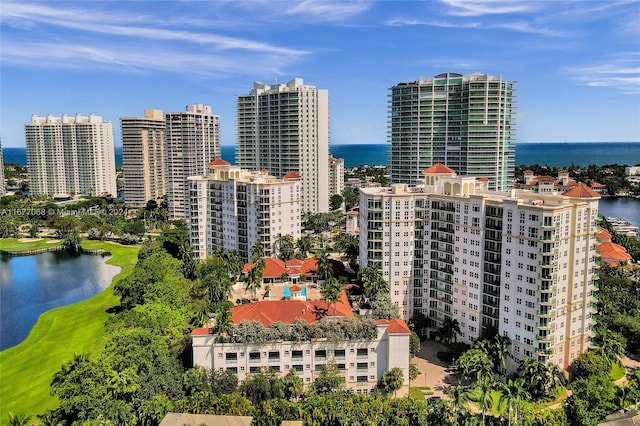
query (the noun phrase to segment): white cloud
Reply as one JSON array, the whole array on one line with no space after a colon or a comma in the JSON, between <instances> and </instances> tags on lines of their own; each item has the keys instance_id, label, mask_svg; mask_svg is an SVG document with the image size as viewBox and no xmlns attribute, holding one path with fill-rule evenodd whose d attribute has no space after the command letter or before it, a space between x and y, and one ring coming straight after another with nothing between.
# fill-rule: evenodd
<instances>
[{"instance_id":1,"label":"white cloud","mask_svg":"<svg viewBox=\"0 0 640 426\"><path fill-rule=\"evenodd\" d=\"M537 9L537 5L541 2L512 1L498 0L478 0L474 1L464 0L441 0L448 8L448 14L456 16L472 16L493 15L529 12Z\"/></svg>"},{"instance_id":2,"label":"white cloud","mask_svg":"<svg viewBox=\"0 0 640 426\"><path fill-rule=\"evenodd\" d=\"M600 62L564 70L580 85L584 85L594 87L610 87L615 88L624 94L628 94L635 95L640 94L640 53L636 52L630 53L623 53L611 56L607 62Z\"/></svg>"}]
</instances>

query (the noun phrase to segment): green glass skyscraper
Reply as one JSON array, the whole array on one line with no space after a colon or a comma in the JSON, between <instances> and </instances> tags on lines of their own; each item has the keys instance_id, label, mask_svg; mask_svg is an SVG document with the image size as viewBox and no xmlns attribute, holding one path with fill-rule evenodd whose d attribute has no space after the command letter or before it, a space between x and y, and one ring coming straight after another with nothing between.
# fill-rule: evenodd
<instances>
[{"instance_id":1,"label":"green glass skyscraper","mask_svg":"<svg viewBox=\"0 0 640 426\"><path fill-rule=\"evenodd\" d=\"M416 184L422 177L422 171L435 163L443 163L461 175L490 179L488 189L503 191L510 189L513 185L515 156L513 103L515 82L503 80L501 76L491 76L484 74L463 75L454 73L444 73L431 78L422 78L416 81L400 83L392 87L389 104L390 138L391 145L390 166L391 182L396 183Z\"/></svg>"}]
</instances>

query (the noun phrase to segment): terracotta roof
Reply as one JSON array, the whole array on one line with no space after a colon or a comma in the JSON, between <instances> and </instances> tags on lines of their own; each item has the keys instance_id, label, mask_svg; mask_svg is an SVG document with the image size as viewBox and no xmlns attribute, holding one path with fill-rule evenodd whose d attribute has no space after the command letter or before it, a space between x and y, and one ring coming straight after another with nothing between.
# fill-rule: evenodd
<instances>
[{"instance_id":1,"label":"terracotta roof","mask_svg":"<svg viewBox=\"0 0 640 426\"><path fill-rule=\"evenodd\" d=\"M221 158L216 158L208 163L209 166L226 166L231 164Z\"/></svg>"},{"instance_id":2,"label":"terracotta roof","mask_svg":"<svg viewBox=\"0 0 640 426\"><path fill-rule=\"evenodd\" d=\"M432 173L439 174L446 174L455 173L455 171L448 167L440 163L436 163L422 172L425 174L429 173L432 174Z\"/></svg>"},{"instance_id":3,"label":"terracotta roof","mask_svg":"<svg viewBox=\"0 0 640 426\"><path fill-rule=\"evenodd\" d=\"M266 174L267 172L268 174L268 169L264 168L263 168L259 171Z\"/></svg>"},{"instance_id":4,"label":"terracotta roof","mask_svg":"<svg viewBox=\"0 0 640 426\"><path fill-rule=\"evenodd\" d=\"M353 317L353 313L351 309L345 292L343 291L341 295L341 299L335 304L335 312L333 303L329 307L325 301L308 301L294 300L262 301L236 306L230 309L233 322L237 324L245 320L260 321L266 328L275 322L293 323L297 319L303 319L310 323L314 322L320 318L315 314L319 311L325 311L332 316Z\"/></svg>"},{"instance_id":5,"label":"terracotta roof","mask_svg":"<svg viewBox=\"0 0 640 426\"><path fill-rule=\"evenodd\" d=\"M299 286L296 285L292 286L290 288L291 293L292 292L298 292L302 290L303 289Z\"/></svg>"},{"instance_id":6,"label":"terracotta roof","mask_svg":"<svg viewBox=\"0 0 640 426\"><path fill-rule=\"evenodd\" d=\"M347 215L353 216L353 215L357 216L359 213L357 211L351 210L351 211L344 213Z\"/></svg>"},{"instance_id":7,"label":"terracotta roof","mask_svg":"<svg viewBox=\"0 0 640 426\"><path fill-rule=\"evenodd\" d=\"M206 335L210 333L210 329L207 327L203 327L201 328L197 328L193 330L192 330L191 334L194 335Z\"/></svg>"},{"instance_id":8,"label":"terracotta roof","mask_svg":"<svg viewBox=\"0 0 640 426\"><path fill-rule=\"evenodd\" d=\"M388 324L387 333L392 334L407 334L412 332L407 325L404 320L398 319L392 319L388 320L384 319L382 320L376 320L376 324L380 325L381 324Z\"/></svg>"},{"instance_id":9,"label":"terracotta roof","mask_svg":"<svg viewBox=\"0 0 640 426\"><path fill-rule=\"evenodd\" d=\"M293 171L291 171L289 172L283 176L283 179L300 179L301 177L299 174Z\"/></svg>"},{"instance_id":10,"label":"terracotta roof","mask_svg":"<svg viewBox=\"0 0 640 426\"><path fill-rule=\"evenodd\" d=\"M631 261L632 257L623 246L610 242L604 242L596 246L600 253L600 257L603 261L610 262L616 261L619 262L627 261Z\"/></svg>"},{"instance_id":11,"label":"terracotta roof","mask_svg":"<svg viewBox=\"0 0 640 426\"><path fill-rule=\"evenodd\" d=\"M565 196L584 198L600 198L600 195L584 184L580 184L563 193L562 195Z\"/></svg>"},{"instance_id":12,"label":"terracotta roof","mask_svg":"<svg viewBox=\"0 0 640 426\"><path fill-rule=\"evenodd\" d=\"M286 263L279 259L270 257L265 257L265 267L263 271L263 278L280 278L284 273L291 274L303 274L309 276L317 270L317 258L309 258L304 260L292 259L286 262ZM246 273L253 268L254 263L250 262L244 265L242 272Z\"/></svg>"},{"instance_id":13,"label":"terracotta roof","mask_svg":"<svg viewBox=\"0 0 640 426\"><path fill-rule=\"evenodd\" d=\"M596 234L596 238L600 239L603 243L604 242L607 240L609 240L610 241L612 237L609 231L605 228L604 227L601 231Z\"/></svg>"}]
</instances>

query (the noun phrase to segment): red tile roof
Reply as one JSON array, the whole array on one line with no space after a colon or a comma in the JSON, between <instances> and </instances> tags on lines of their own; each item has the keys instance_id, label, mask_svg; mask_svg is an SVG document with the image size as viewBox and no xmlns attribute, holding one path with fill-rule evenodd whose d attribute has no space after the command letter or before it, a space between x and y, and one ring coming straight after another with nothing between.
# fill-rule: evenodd
<instances>
[{"instance_id":1,"label":"red tile roof","mask_svg":"<svg viewBox=\"0 0 640 426\"><path fill-rule=\"evenodd\" d=\"M302 260L296 259L292 259L286 262L286 263L279 259L270 257L265 257L265 267L263 271L263 278L279 278L285 273L289 275L298 274L302 274L306 276L310 276L316 272L318 259L314 258L309 258ZM253 268L254 263L250 262L244 265L242 272L246 273Z\"/></svg>"},{"instance_id":2,"label":"red tile roof","mask_svg":"<svg viewBox=\"0 0 640 426\"><path fill-rule=\"evenodd\" d=\"M624 247L619 245L612 242L604 242L596 246L600 253L600 258L604 261L608 263L617 262L627 262L631 261L632 257L631 256Z\"/></svg>"},{"instance_id":3,"label":"red tile roof","mask_svg":"<svg viewBox=\"0 0 640 426\"><path fill-rule=\"evenodd\" d=\"M392 334L407 334L412 332L407 325L404 320L398 319L393 319L387 320L383 319L381 320L376 320L376 324L380 325L381 324L388 324L387 333Z\"/></svg>"},{"instance_id":4,"label":"red tile roof","mask_svg":"<svg viewBox=\"0 0 640 426\"><path fill-rule=\"evenodd\" d=\"M565 192L561 195L566 196L584 198L600 198L600 194L594 191L585 184L582 183Z\"/></svg>"},{"instance_id":5,"label":"red tile roof","mask_svg":"<svg viewBox=\"0 0 640 426\"><path fill-rule=\"evenodd\" d=\"M295 285L293 286L291 286L290 289L291 292L299 292L303 289L299 286Z\"/></svg>"},{"instance_id":6,"label":"red tile roof","mask_svg":"<svg viewBox=\"0 0 640 426\"><path fill-rule=\"evenodd\" d=\"M335 309L333 304L329 305L324 301L278 300L280 301L262 301L236 306L230 309L233 322L237 324L245 320L260 321L265 327L269 327L272 323L277 322L293 323L297 319L303 319L310 323L314 322L320 318L315 314L319 311L326 311L330 316L354 317L345 292L343 291L341 295L341 299L335 304Z\"/></svg>"},{"instance_id":7,"label":"red tile roof","mask_svg":"<svg viewBox=\"0 0 640 426\"><path fill-rule=\"evenodd\" d=\"M430 173L443 174L448 174L455 173L455 171L448 167L440 163L437 163L428 168L423 171L424 174Z\"/></svg>"},{"instance_id":8,"label":"red tile roof","mask_svg":"<svg viewBox=\"0 0 640 426\"><path fill-rule=\"evenodd\" d=\"M610 232L605 228L604 227L601 231L596 234L596 238L600 239L603 242L610 241L612 237Z\"/></svg>"},{"instance_id":9,"label":"red tile roof","mask_svg":"<svg viewBox=\"0 0 640 426\"><path fill-rule=\"evenodd\" d=\"M231 164L221 158L216 158L208 163L209 166L226 166Z\"/></svg>"},{"instance_id":10,"label":"red tile roof","mask_svg":"<svg viewBox=\"0 0 640 426\"><path fill-rule=\"evenodd\" d=\"M301 177L299 174L293 171L291 171L289 172L283 176L283 179L300 179Z\"/></svg>"},{"instance_id":11,"label":"red tile roof","mask_svg":"<svg viewBox=\"0 0 640 426\"><path fill-rule=\"evenodd\" d=\"M192 330L191 334L194 335L206 335L210 333L210 329L207 327L203 327L201 328L197 328L193 330Z\"/></svg>"}]
</instances>

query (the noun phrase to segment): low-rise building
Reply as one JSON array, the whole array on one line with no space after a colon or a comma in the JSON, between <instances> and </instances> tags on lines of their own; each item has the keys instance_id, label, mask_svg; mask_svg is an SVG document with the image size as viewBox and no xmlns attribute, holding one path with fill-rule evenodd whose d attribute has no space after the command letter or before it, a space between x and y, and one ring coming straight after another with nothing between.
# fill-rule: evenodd
<instances>
[{"instance_id":1,"label":"low-rise building","mask_svg":"<svg viewBox=\"0 0 640 426\"><path fill-rule=\"evenodd\" d=\"M345 332L342 339L319 337L311 340L293 341L278 339L256 342L233 342L234 338L226 338L212 331L212 328L199 328L192 331L193 365L221 371L230 370L237 374L239 381L243 381L249 374L268 369L285 376L292 369L302 378L305 385L311 385L329 362L335 362L340 373L344 375L346 387L356 393L370 393L375 391L377 384L383 373L397 367L403 370L403 387L397 391L397 397L408 394L409 378L409 345L410 331L404 320L375 320L375 332L370 333L368 338L349 338ZM231 309L233 324L239 324L245 321L259 321L265 328L277 323L280 330L283 324L293 324L300 320L311 324L321 321L333 321L344 324L355 320L344 291L340 300L333 305L322 301L289 300L256 302L237 306ZM373 320L361 320L364 327L374 325Z\"/></svg>"}]
</instances>

